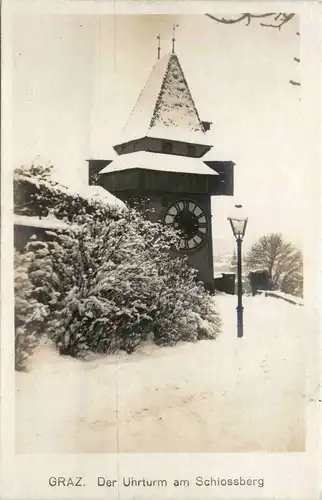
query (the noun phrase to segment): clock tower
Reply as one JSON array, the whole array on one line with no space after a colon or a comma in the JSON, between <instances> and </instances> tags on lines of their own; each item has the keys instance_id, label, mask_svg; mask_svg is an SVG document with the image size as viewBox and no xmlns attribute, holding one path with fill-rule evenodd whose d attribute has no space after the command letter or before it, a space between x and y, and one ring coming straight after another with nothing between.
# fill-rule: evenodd
<instances>
[{"instance_id":1,"label":"clock tower","mask_svg":"<svg viewBox=\"0 0 322 500\"><path fill-rule=\"evenodd\" d=\"M207 138L207 132L210 128L211 122L201 120L192 97L177 55L173 51L156 62L124 128L121 137L114 148L118 155L115 160L93 159L89 160L89 180L91 185L94 181L123 201L140 198L148 200L154 210L149 213L150 219L179 229L182 236L178 248L173 250L174 254L186 254L190 265L198 270L199 277L208 289L213 289L213 244L211 202L211 196L226 195L233 195L233 173L234 163L230 161L209 161L204 156L212 147Z\"/></svg>"}]
</instances>

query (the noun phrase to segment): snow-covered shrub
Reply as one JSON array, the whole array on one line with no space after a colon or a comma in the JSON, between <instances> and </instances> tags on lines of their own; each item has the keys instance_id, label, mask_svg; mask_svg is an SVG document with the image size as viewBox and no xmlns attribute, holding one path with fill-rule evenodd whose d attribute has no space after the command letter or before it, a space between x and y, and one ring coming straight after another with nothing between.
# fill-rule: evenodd
<instances>
[{"instance_id":1,"label":"snow-covered shrub","mask_svg":"<svg viewBox=\"0 0 322 500\"><path fill-rule=\"evenodd\" d=\"M157 310L155 317L154 340L156 343L161 345L174 344L180 340L189 341L196 341L205 338L214 338L218 332L220 327L220 318L214 307L214 299L206 292L202 283L196 281L196 277L197 271L188 266L186 259L178 258L174 259L167 253L162 261L158 262L158 269L162 279L162 285L159 291Z\"/></svg>"},{"instance_id":2,"label":"snow-covered shrub","mask_svg":"<svg viewBox=\"0 0 322 500\"><path fill-rule=\"evenodd\" d=\"M15 364L16 370L22 370L26 369L28 357L32 354L39 341L39 338L43 331L44 326L44 322L48 313L48 307L38 300L35 293L35 288L29 275L29 271L31 263L34 258L34 254L21 254L15 251L15 282L14 286L15 294Z\"/></svg>"},{"instance_id":3,"label":"snow-covered shrub","mask_svg":"<svg viewBox=\"0 0 322 500\"><path fill-rule=\"evenodd\" d=\"M30 273L39 299L49 306L50 312L47 330L59 348L60 352L80 357L90 351L100 352L133 351L145 340L152 335L157 344L174 344L179 341L195 341L201 338L214 337L219 327L218 316L213 309L212 300L201 284L196 283L195 270L191 269L183 259L170 257L169 250L177 236L174 232L156 223L151 223L135 210L127 209L119 219L107 219L102 223L100 217L88 216L81 224L72 226L70 231L52 234L52 240L45 243L31 242L27 245L27 252L34 252L35 256Z\"/></svg>"},{"instance_id":4,"label":"snow-covered shrub","mask_svg":"<svg viewBox=\"0 0 322 500\"><path fill-rule=\"evenodd\" d=\"M126 209L112 207L97 200L90 200L68 190L50 178L52 167L33 166L28 169L23 167L15 171L15 213L34 215L51 215L69 222L69 229L47 232L46 241L30 240L25 249L25 253L28 260L28 278L32 287L32 299L43 305L48 313L46 321L46 331L56 343L61 353L83 357L88 351L105 352L114 352L121 349L132 353L146 338L153 338L156 344L171 345L179 341L195 341L202 338L214 338L219 328L219 318L214 308L213 301L202 285L196 283L196 271L189 267L185 258L174 258L169 251L178 237L173 230L149 221L145 213L147 200Z\"/></svg>"},{"instance_id":5,"label":"snow-covered shrub","mask_svg":"<svg viewBox=\"0 0 322 500\"><path fill-rule=\"evenodd\" d=\"M54 168L52 164L45 165L31 164L33 165L17 167L14 171L14 212L18 215L37 216L42 217L53 216L58 219L73 223L75 219L80 220L81 214L85 218L86 216L95 214L96 218L106 219L106 214L111 218L118 218L120 211L119 206L103 205L98 199L87 198L65 186L53 179L52 174Z\"/></svg>"}]
</instances>

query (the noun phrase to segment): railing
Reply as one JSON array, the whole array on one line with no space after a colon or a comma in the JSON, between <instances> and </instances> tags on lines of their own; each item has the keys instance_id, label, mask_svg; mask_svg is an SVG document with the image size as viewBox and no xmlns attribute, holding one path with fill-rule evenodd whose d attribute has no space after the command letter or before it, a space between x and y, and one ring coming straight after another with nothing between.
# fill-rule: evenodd
<instances>
[{"instance_id":1,"label":"railing","mask_svg":"<svg viewBox=\"0 0 322 500\"><path fill-rule=\"evenodd\" d=\"M304 302L303 298L294 296L280 291L276 291L258 290L257 294L263 294L266 296L275 297L273 298L283 299L283 300L293 304L303 306Z\"/></svg>"}]
</instances>

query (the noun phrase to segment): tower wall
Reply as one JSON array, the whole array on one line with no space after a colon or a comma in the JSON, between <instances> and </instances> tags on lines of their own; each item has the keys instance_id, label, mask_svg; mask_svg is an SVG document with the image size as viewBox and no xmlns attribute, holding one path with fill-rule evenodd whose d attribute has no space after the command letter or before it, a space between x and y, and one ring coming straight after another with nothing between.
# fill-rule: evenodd
<instances>
[{"instance_id":1,"label":"tower wall","mask_svg":"<svg viewBox=\"0 0 322 500\"><path fill-rule=\"evenodd\" d=\"M199 204L202 208L207 218L207 234L205 239L201 246L190 251L185 251L183 255L187 255L189 265L198 270L198 278L203 281L207 289L213 290L214 282L212 242L212 228L211 205L211 197L206 194L198 194L186 192L174 193L146 193L149 201L146 205L147 208L153 209L148 216L151 221L163 223L167 209L175 202L184 199L192 200ZM131 199L135 198L136 192L132 191L124 191L117 196L125 202ZM173 251L173 256L183 256L182 252Z\"/></svg>"},{"instance_id":2,"label":"tower wall","mask_svg":"<svg viewBox=\"0 0 322 500\"><path fill-rule=\"evenodd\" d=\"M151 219L162 222L168 207L178 200L187 199L197 202L202 208L207 218L207 236L201 246L196 249L184 252L188 258L188 262L190 266L198 270L198 278L203 281L206 287L212 290L214 282L212 243L212 229L211 206L211 199L209 195L205 194L179 193L180 195L173 193L167 193L160 196L154 196L150 197L151 203L155 210L155 212L151 214ZM182 255L182 253L173 251L173 254L178 256Z\"/></svg>"},{"instance_id":3,"label":"tower wall","mask_svg":"<svg viewBox=\"0 0 322 500\"><path fill-rule=\"evenodd\" d=\"M114 147L118 154L127 154L139 151L146 151L160 153L167 153L164 149L166 147L166 143L171 144L171 154L183 156L194 157L201 158L210 148L210 146L177 141L150 137L143 137Z\"/></svg>"}]
</instances>

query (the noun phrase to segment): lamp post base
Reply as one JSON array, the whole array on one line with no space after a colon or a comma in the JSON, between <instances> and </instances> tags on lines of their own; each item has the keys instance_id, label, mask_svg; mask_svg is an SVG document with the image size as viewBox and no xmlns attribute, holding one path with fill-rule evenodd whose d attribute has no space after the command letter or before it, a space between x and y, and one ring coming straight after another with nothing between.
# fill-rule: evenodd
<instances>
[{"instance_id":1,"label":"lamp post base","mask_svg":"<svg viewBox=\"0 0 322 500\"><path fill-rule=\"evenodd\" d=\"M244 308L242 306L238 306L237 309L237 334L238 338L244 337L243 336L243 312Z\"/></svg>"}]
</instances>

